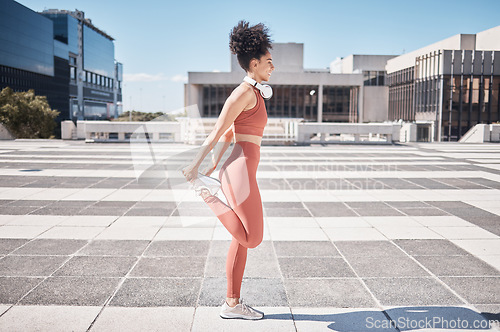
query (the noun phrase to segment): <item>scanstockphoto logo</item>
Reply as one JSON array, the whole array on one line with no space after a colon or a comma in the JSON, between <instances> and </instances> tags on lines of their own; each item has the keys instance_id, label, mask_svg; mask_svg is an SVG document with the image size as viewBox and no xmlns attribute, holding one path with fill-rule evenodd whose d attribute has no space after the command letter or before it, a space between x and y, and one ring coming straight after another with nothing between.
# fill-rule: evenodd
<instances>
[{"instance_id":1,"label":"scanstockphoto logo","mask_svg":"<svg viewBox=\"0 0 500 332\"><path fill-rule=\"evenodd\" d=\"M375 157L370 160L357 160L346 154L345 156L336 153L331 155L319 155L316 157L305 157L292 161L281 161L275 165L271 164L270 166L282 174L286 174L284 178L278 179L273 178L269 179L270 189L283 190L289 189L296 190L376 190L387 189L387 185L377 179L394 177L393 173L401 170L398 163L393 163Z\"/></svg>"},{"instance_id":2,"label":"scanstockphoto logo","mask_svg":"<svg viewBox=\"0 0 500 332\"><path fill-rule=\"evenodd\" d=\"M153 190L158 193L153 199L158 201L175 202L182 225L186 227L205 222L207 218L199 217L193 217L189 208L189 203L194 201L203 202L202 198L196 194L181 171L192 162L206 144L205 139L212 130L214 126L205 126L203 122L197 105L191 105L171 113L185 113L186 117L178 117L176 123L167 123L167 116L161 116L143 124L138 125L130 136L130 151L137 183L158 183L159 188ZM250 193L250 183L248 177L238 178L238 190L230 194L231 205L240 204L247 199ZM205 169L214 157L214 152L220 149L223 144L218 143L204 159L199 168L200 172ZM226 198L220 189L215 196L230 208ZM186 144L166 144L161 138L163 134L170 138L171 143L181 141ZM217 178L220 167L225 158L223 156L217 168L210 176ZM224 177L224 181L230 185L231 181L230 177ZM230 153L231 147L225 153ZM249 174L243 170L242 174Z\"/></svg>"},{"instance_id":3,"label":"scanstockphoto logo","mask_svg":"<svg viewBox=\"0 0 500 332\"><path fill-rule=\"evenodd\" d=\"M436 316L432 317L425 317L418 319L414 319L407 317L400 317L395 320L378 320L371 317L366 317L366 329L397 329L401 331L425 329L463 330L491 329L499 324L498 320L476 319L462 319L458 317L452 319L448 319L444 317Z\"/></svg>"}]
</instances>

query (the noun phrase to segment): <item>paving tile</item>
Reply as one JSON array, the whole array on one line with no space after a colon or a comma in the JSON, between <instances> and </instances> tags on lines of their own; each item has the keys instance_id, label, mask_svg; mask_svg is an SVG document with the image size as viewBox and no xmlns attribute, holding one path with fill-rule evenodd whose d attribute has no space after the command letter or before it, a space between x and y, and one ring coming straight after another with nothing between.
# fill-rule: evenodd
<instances>
[{"instance_id":1,"label":"paving tile","mask_svg":"<svg viewBox=\"0 0 500 332\"><path fill-rule=\"evenodd\" d=\"M344 203L336 202L330 202L326 203L320 202L308 202L304 203L314 217L339 217L358 216L353 210L348 208Z\"/></svg>"},{"instance_id":2,"label":"paving tile","mask_svg":"<svg viewBox=\"0 0 500 332\"><path fill-rule=\"evenodd\" d=\"M25 239L23 238L31 239L41 234L53 226L48 225L40 226L11 226L5 225L0 227L0 238L18 238Z\"/></svg>"},{"instance_id":3,"label":"paving tile","mask_svg":"<svg viewBox=\"0 0 500 332\"><path fill-rule=\"evenodd\" d=\"M455 227L464 226L462 227L471 226L475 225L461 218L454 216L448 215L446 216L412 216L411 218L419 223L424 226L431 227L438 227L451 226Z\"/></svg>"},{"instance_id":4,"label":"paving tile","mask_svg":"<svg viewBox=\"0 0 500 332\"><path fill-rule=\"evenodd\" d=\"M21 301L21 304L52 305L92 306L102 306L105 302L112 294L118 285L120 278L73 277L49 277L38 286Z\"/></svg>"},{"instance_id":5,"label":"paving tile","mask_svg":"<svg viewBox=\"0 0 500 332\"><path fill-rule=\"evenodd\" d=\"M137 260L138 259L134 257L90 256L75 256L65 263L63 267L56 271L55 276L85 276L108 277L124 277L128 272Z\"/></svg>"},{"instance_id":6,"label":"paving tile","mask_svg":"<svg viewBox=\"0 0 500 332\"><path fill-rule=\"evenodd\" d=\"M127 278L123 284L111 300L109 306L130 307L161 307L165 306L186 307L194 307L199 293L202 279L196 278Z\"/></svg>"},{"instance_id":7,"label":"paving tile","mask_svg":"<svg viewBox=\"0 0 500 332\"><path fill-rule=\"evenodd\" d=\"M13 251L25 244L30 240L28 239L0 239L0 254L8 254Z\"/></svg>"},{"instance_id":8,"label":"paving tile","mask_svg":"<svg viewBox=\"0 0 500 332\"><path fill-rule=\"evenodd\" d=\"M500 276L500 271L492 267L478 258L469 255L467 256L416 256L416 259L423 265L433 273L438 276Z\"/></svg>"},{"instance_id":9,"label":"paving tile","mask_svg":"<svg viewBox=\"0 0 500 332\"><path fill-rule=\"evenodd\" d=\"M121 332L124 331L146 331L157 332L169 330L172 331L189 331L193 320L195 308L185 307L141 307L137 308L121 307L114 307L106 306L97 319L91 329L91 331Z\"/></svg>"},{"instance_id":10,"label":"paving tile","mask_svg":"<svg viewBox=\"0 0 500 332\"><path fill-rule=\"evenodd\" d=\"M419 178L408 178L410 179L406 179L406 180L415 184L423 187L427 189L454 189L454 187L445 184L431 179Z\"/></svg>"},{"instance_id":11,"label":"paving tile","mask_svg":"<svg viewBox=\"0 0 500 332\"><path fill-rule=\"evenodd\" d=\"M347 258L347 260L357 274L361 277L392 277L429 276L429 274L410 258L406 256L402 256L386 257L382 256L376 257L352 256Z\"/></svg>"},{"instance_id":12,"label":"paving tile","mask_svg":"<svg viewBox=\"0 0 500 332\"><path fill-rule=\"evenodd\" d=\"M396 227L419 227L423 226L409 216L365 216L361 218L366 221L370 225L374 227L389 227L387 226Z\"/></svg>"},{"instance_id":13,"label":"paving tile","mask_svg":"<svg viewBox=\"0 0 500 332\"><path fill-rule=\"evenodd\" d=\"M0 275L5 276L49 276L61 266L68 258L67 256L20 256L10 255L12 256L7 256L0 260Z\"/></svg>"},{"instance_id":14,"label":"paving tile","mask_svg":"<svg viewBox=\"0 0 500 332\"><path fill-rule=\"evenodd\" d=\"M307 260L303 257L279 257L278 260L284 278L298 278L321 277L356 277L352 270L342 257L307 257Z\"/></svg>"},{"instance_id":15,"label":"paving tile","mask_svg":"<svg viewBox=\"0 0 500 332\"><path fill-rule=\"evenodd\" d=\"M28 214L39 209L38 207L26 206L3 206L1 207L0 208L0 214L7 215L23 215Z\"/></svg>"},{"instance_id":16,"label":"paving tile","mask_svg":"<svg viewBox=\"0 0 500 332\"><path fill-rule=\"evenodd\" d=\"M403 216L404 214L394 209L390 208L369 209L356 208L354 211L357 215L362 216Z\"/></svg>"},{"instance_id":17,"label":"paving tile","mask_svg":"<svg viewBox=\"0 0 500 332\"><path fill-rule=\"evenodd\" d=\"M208 256L210 257L214 256L215 257L226 257L230 246L231 241L225 241L219 240L221 241L211 241L210 247L209 249ZM263 241L259 246L263 245L266 241Z\"/></svg>"},{"instance_id":18,"label":"paving tile","mask_svg":"<svg viewBox=\"0 0 500 332\"><path fill-rule=\"evenodd\" d=\"M386 204L393 207L398 209L405 208L427 208L432 207L432 206L424 202L418 201L385 201Z\"/></svg>"},{"instance_id":19,"label":"paving tile","mask_svg":"<svg viewBox=\"0 0 500 332\"><path fill-rule=\"evenodd\" d=\"M315 218L311 218L310 215L307 217L300 217L296 216L284 217L278 217L264 216L264 224L274 228L291 228L310 227L317 228L319 224L316 222Z\"/></svg>"},{"instance_id":20,"label":"paving tile","mask_svg":"<svg viewBox=\"0 0 500 332\"><path fill-rule=\"evenodd\" d=\"M389 206L383 202L346 202L345 204L349 207L353 209L368 209L372 210L379 209L387 209L391 207Z\"/></svg>"},{"instance_id":21,"label":"paving tile","mask_svg":"<svg viewBox=\"0 0 500 332\"><path fill-rule=\"evenodd\" d=\"M324 231L319 228L306 227L288 228L273 227L269 227L270 235L273 241L324 241L328 240L328 238Z\"/></svg>"},{"instance_id":22,"label":"paving tile","mask_svg":"<svg viewBox=\"0 0 500 332\"><path fill-rule=\"evenodd\" d=\"M356 241L361 240L366 241L387 240L389 239L376 229L374 228L349 228L327 228L323 229L331 241Z\"/></svg>"},{"instance_id":23,"label":"paving tile","mask_svg":"<svg viewBox=\"0 0 500 332\"><path fill-rule=\"evenodd\" d=\"M292 307L291 309L297 331L326 331L330 330L337 331L374 331L381 332L398 331L391 327L390 322L380 309L364 308L347 308L325 307L319 308L297 307Z\"/></svg>"},{"instance_id":24,"label":"paving tile","mask_svg":"<svg viewBox=\"0 0 500 332\"><path fill-rule=\"evenodd\" d=\"M5 304L13 304L17 303L20 299L45 278L27 277L0 277L0 303Z\"/></svg>"},{"instance_id":25,"label":"paving tile","mask_svg":"<svg viewBox=\"0 0 500 332\"><path fill-rule=\"evenodd\" d=\"M174 209L146 208L135 208L135 207L125 212L127 213L123 214L126 216L167 216L171 215L174 210Z\"/></svg>"},{"instance_id":26,"label":"paving tile","mask_svg":"<svg viewBox=\"0 0 500 332\"><path fill-rule=\"evenodd\" d=\"M371 291L383 306L424 305L460 305L464 303L451 292L433 278L363 278L363 280Z\"/></svg>"},{"instance_id":27,"label":"paving tile","mask_svg":"<svg viewBox=\"0 0 500 332\"><path fill-rule=\"evenodd\" d=\"M264 312L264 319L254 322L250 322L240 319L221 319L219 316L220 308L216 307L197 307L191 331L239 331L243 332L264 331L295 331L294 321L292 320L292 316L288 307L278 307L256 306L252 303L248 302L248 304L258 310Z\"/></svg>"},{"instance_id":28,"label":"paving tile","mask_svg":"<svg viewBox=\"0 0 500 332\"><path fill-rule=\"evenodd\" d=\"M266 216L271 217L311 217L311 213L307 210L303 208L296 208L292 209L286 208L266 208L265 211Z\"/></svg>"},{"instance_id":29,"label":"paving tile","mask_svg":"<svg viewBox=\"0 0 500 332\"><path fill-rule=\"evenodd\" d=\"M206 257L188 257L190 258L182 257L145 257L141 259L130 273L130 276L137 277L202 277L204 272Z\"/></svg>"},{"instance_id":30,"label":"paving tile","mask_svg":"<svg viewBox=\"0 0 500 332\"><path fill-rule=\"evenodd\" d=\"M284 256L338 256L340 255L338 251L332 243L328 241L299 241L301 242L293 241L274 241L273 244L276 251L276 255L279 257Z\"/></svg>"},{"instance_id":31,"label":"paving tile","mask_svg":"<svg viewBox=\"0 0 500 332\"><path fill-rule=\"evenodd\" d=\"M263 206L265 210L270 209L278 208L297 209L302 209L305 207L304 206L301 201L297 202L269 202L263 201Z\"/></svg>"},{"instance_id":32,"label":"paving tile","mask_svg":"<svg viewBox=\"0 0 500 332\"><path fill-rule=\"evenodd\" d=\"M346 227L350 228L357 227L373 227L362 217L356 216L358 217L316 217L314 218L318 224L322 228L331 228Z\"/></svg>"},{"instance_id":33,"label":"paving tile","mask_svg":"<svg viewBox=\"0 0 500 332\"><path fill-rule=\"evenodd\" d=\"M75 253L88 243L86 240L58 239L35 239L12 253L18 255L71 255Z\"/></svg>"},{"instance_id":34,"label":"paving tile","mask_svg":"<svg viewBox=\"0 0 500 332\"><path fill-rule=\"evenodd\" d=\"M80 216L70 216L64 219L62 222L58 223L59 226L77 226L98 227L106 227L113 223L119 216L84 216L78 215Z\"/></svg>"},{"instance_id":35,"label":"paving tile","mask_svg":"<svg viewBox=\"0 0 500 332\"><path fill-rule=\"evenodd\" d=\"M395 240L394 242L410 255L415 256L420 256L435 255L440 256L463 255L469 255L469 253L458 246L447 240L443 239L415 239L411 240Z\"/></svg>"},{"instance_id":36,"label":"paving tile","mask_svg":"<svg viewBox=\"0 0 500 332\"><path fill-rule=\"evenodd\" d=\"M334 244L339 250L341 254L348 258L357 256L366 257L391 257L391 258L405 255L406 254L402 251L391 242L387 241L335 241Z\"/></svg>"},{"instance_id":37,"label":"paving tile","mask_svg":"<svg viewBox=\"0 0 500 332\"><path fill-rule=\"evenodd\" d=\"M38 331L83 331L87 330L101 309L101 307L95 306L54 306L16 306L12 308L4 315L0 319L0 331L30 331L35 329Z\"/></svg>"},{"instance_id":38,"label":"paving tile","mask_svg":"<svg viewBox=\"0 0 500 332\"><path fill-rule=\"evenodd\" d=\"M90 242L81 250L76 254L81 255L88 255L103 256L107 255L112 256L139 256L142 254L149 243L149 241L133 240L95 240Z\"/></svg>"},{"instance_id":39,"label":"paving tile","mask_svg":"<svg viewBox=\"0 0 500 332\"><path fill-rule=\"evenodd\" d=\"M375 302L369 293L367 292L358 279L351 278L347 279L331 279L322 278L318 279L285 279L285 285L290 306L295 307L363 307L376 307Z\"/></svg>"},{"instance_id":40,"label":"paving tile","mask_svg":"<svg viewBox=\"0 0 500 332\"><path fill-rule=\"evenodd\" d=\"M500 304L500 277L441 277L440 279L443 281L461 296L470 303L481 304Z\"/></svg>"},{"instance_id":41,"label":"paving tile","mask_svg":"<svg viewBox=\"0 0 500 332\"><path fill-rule=\"evenodd\" d=\"M107 208L101 207L103 208L95 207L90 207L81 210L76 213L75 214L75 215L96 216L120 216L124 214L128 209L129 208Z\"/></svg>"},{"instance_id":42,"label":"paving tile","mask_svg":"<svg viewBox=\"0 0 500 332\"><path fill-rule=\"evenodd\" d=\"M214 229L205 227L201 228L195 227L189 227L177 228L171 227L173 228L161 228L158 232L154 237L154 241L165 240L212 240ZM129 236L133 237L132 232Z\"/></svg>"},{"instance_id":43,"label":"paving tile","mask_svg":"<svg viewBox=\"0 0 500 332\"><path fill-rule=\"evenodd\" d=\"M406 215L411 216L441 216L448 215L450 214L446 212L436 208L428 207L420 207L416 208L399 208L397 209Z\"/></svg>"},{"instance_id":44,"label":"paving tile","mask_svg":"<svg viewBox=\"0 0 500 332\"><path fill-rule=\"evenodd\" d=\"M144 256L201 256L206 257L210 246L210 241L191 241L187 240L181 241L172 240L170 241L153 241L144 253Z\"/></svg>"},{"instance_id":45,"label":"paving tile","mask_svg":"<svg viewBox=\"0 0 500 332\"><path fill-rule=\"evenodd\" d=\"M244 301L252 306L287 306L287 294L280 278L248 278L244 277L242 283L240 296ZM227 285L225 278L204 278L198 302L198 306L221 306L226 297Z\"/></svg>"},{"instance_id":46,"label":"paving tile","mask_svg":"<svg viewBox=\"0 0 500 332\"><path fill-rule=\"evenodd\" d=\"M385 226L378 226L377 229L379 231L385 236L390 239L438 239L443 238L443 236L426 227L420 226L415 227L411 226L407 227Z\"/></svg>"},{"instance_id":47,"label":"paving tile","mask_svg":"<svg viewBox=\"0 0 500 332\"><path fill-rule=\"evenodd\" d=\"M481 228L476 226L468 227L461 227L446 226L442 227L428 227L433 231L439 234L448 239L498 239L498 236L485 230Z\"/></svg>"},{"instance_id":48,"label":"paving tile","mask_svg":"<svg viewBox=\"0 0 500 332\"><path fill-rule=\"evenodd\" d=\"M475 239L470 239L468 240L450 240L455 244L464 249L470 253L477 256L490 255L497 255L500 251L500 239L483 239L479 240Z\"/></svg>"}]
</instances>

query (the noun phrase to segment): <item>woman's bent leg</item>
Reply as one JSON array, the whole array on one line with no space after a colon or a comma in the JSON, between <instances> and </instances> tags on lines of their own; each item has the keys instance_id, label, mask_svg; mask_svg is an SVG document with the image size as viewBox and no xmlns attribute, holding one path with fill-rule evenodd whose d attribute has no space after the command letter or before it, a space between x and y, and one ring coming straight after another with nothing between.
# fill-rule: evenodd
<instances>
[{"instance_id":1,"label":"woman's bent leg","mask_svg":"<svg viewBox=\"0 0 500 332\"><path fill-rule=\"evenodd\" d=\"M224 203L217 196L209 196L204 199L207 204L230 233L242 246L249 248L253 248L261 243L263 234L263 214L262 203L260 194L256 179L256 173L260 157L258 145L252 143L244 144L238 142L234 147L231 155L223 166L219 174L222 186L221 188L223 193L227 199L229 206Z\"/></svg>"}]
</instances>

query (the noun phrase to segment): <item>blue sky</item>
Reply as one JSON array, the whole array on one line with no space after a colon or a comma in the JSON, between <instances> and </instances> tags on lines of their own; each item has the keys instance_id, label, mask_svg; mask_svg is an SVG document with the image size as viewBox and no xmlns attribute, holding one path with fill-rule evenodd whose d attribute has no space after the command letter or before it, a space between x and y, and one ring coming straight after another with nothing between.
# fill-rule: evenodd
<instances>
[{"instance_id":1,"label":"blue sky","mask_svg":"<svg viewBox=\"0 0 500 332\"><path fill-rule=\"evenodd\" d=\"M261 22L269 26L273 42L295 42L304 44L304 68L327 68L332 60L352 54L400 54L411 51L459 33L476 33L500 25L500 1L496 0L430 0L409 1L405 0L337 1L294 0L280 1L163 1L145 0L141 1L93 0L19 0L18 2L35 11L52 8L84 11L86 16L99 28L115 38L115 58L124 64L125 83L123 93L124 110L134 109L152 112L161 111L171 112L184 107L184 86L189 71L230 71L230 55L228 47L229 31L242 18L253 24Z\"/></svg>"}]
</instances>

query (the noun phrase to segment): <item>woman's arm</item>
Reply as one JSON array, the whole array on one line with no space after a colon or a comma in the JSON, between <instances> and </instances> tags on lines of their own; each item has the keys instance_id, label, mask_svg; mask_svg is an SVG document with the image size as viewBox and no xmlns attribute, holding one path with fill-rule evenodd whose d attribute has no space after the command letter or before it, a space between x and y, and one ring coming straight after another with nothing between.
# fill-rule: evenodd
<instances>
[{"instance_id":1,"label":"woman's arm","mask_svg":"<svg viewBox=\"0 0 500 332\"><path fill-rule=\"evenodd\" d=\"M222 157L232 142L234 135L233 130L234 126L232 124L221 137L216 145L213 150L212 161L207 168L202 171L201 173L208 176L215 170Z\"/></svg>"},{"instance_id":2,"label":"woman's arm","mask_svg":"<svg viewBox=\"0 0 500 332\"><path fill-rule=\"evenodd\" d=\"M198 153L189 166L185 167L182 171L188 181L191 181L197 177L198 169L204 159L207 155L215 146L221 137L234 122L234 121L243 110L249 105L255 103L254 99L255 97L252 90L246 89L238 89L237 87L227 99L218 118L214 128L203 143Z\"/></svg>"}]
</instances>

